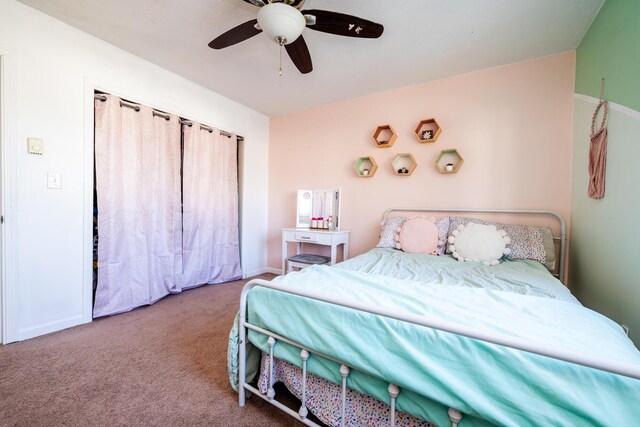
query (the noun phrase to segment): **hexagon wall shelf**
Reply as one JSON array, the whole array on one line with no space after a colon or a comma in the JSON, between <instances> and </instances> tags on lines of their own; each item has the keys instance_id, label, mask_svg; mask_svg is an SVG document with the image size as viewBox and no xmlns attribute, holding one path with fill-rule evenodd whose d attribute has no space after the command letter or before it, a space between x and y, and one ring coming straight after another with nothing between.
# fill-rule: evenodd
<instances>
[{"instance_id":1,"label":"hexagon wall shelf","mask_svg":"<svg viewBox=\"0 0 640 427\"><path fill-rule=\"evenodd\" d=\"M397 138L397 135L393 128L389 125L381 125L377 127L375 132L373 136L373 139L378 147L383 148L388 148L392 146L395 142Z\"/></svg>"},{"instance_id":2,"label":"hexagon wall shelf","mask_svg":"<svg viewBox=\"0 0 640 427\"><path fill-rule=\"evenodd\" d=\"M396 156L391 165L395 174L399 176L409 176L413 173L417 166L415 159L411 153L400 153L396 155Z\"/></svg>"},{"instance_id":3,"label":"hexagon wall shelf","mask_svg":"<svg viewBox=\"0 0 640 427\"><path fill-rule=\"evenodd\" d=\"M436 161L435 160L435 165L439 172L443 174L452 174L457 173L463 164L464 160L460 154L457 149L447 149L441 151Z\"/></svg>"},{"instance_id":4,"label":"hexagon wall shelf","mask_svg":"<svg viewBox=\"0 0 640 427\"><path fill-rule=\"evenodd\" d=\"M442 132L442 130L439 124L435 118L430 118L421 121L416 128L414 132L420 143L434 143L438 138Z\"/></svg>"},{"instance_id":5,"label":"hexagon wall shelf","mask_svg":"<svg viewBox=\"0 0 640 427\"><path fill-rule=\"evenodd\" d=\"M361 157L357 159L355 169L358 177L367 178L373 177L377 171L378 166L374 158L369 156L364 156L366 157Z\"/></svg>"}]
</instances>

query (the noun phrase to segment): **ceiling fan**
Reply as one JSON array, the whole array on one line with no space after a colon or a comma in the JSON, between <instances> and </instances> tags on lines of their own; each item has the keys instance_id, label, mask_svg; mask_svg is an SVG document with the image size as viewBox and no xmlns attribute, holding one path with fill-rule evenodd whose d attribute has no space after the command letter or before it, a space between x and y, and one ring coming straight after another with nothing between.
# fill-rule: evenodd
<instances>
[{"instance_id":1,"label":"ceiling fan","mask_svg":"<svg viewBox=\"0 0 640 427\"><path fill-rule=\"evenodd\" d=\"M266 34L287 51L288 55L301 73L306 74L312 71L313 67L309 50L301 34L306 27L314 30L337 35L359 38L377 38L381 36L384 30L383 26L365 19L341 13L323 10L301 10L306 0L242 0L260 8L257 18L241 24L219 36L209 43L209 47L216 49L223 49L248 39L262 32Z\"/></svg>"}]
</instances>

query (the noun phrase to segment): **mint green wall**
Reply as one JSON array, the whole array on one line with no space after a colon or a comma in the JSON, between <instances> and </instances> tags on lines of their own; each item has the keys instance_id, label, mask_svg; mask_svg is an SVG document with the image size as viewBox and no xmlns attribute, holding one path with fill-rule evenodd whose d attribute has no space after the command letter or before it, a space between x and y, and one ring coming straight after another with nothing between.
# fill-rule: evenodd
<instances>
[{"instance_id":1,"label":"mint green wall","mask_svg":"<svg viewBox=\"0 0 640 427\"><path fill-rule=\"evenodd\" d=\"M632 340L640 348L640 137L640 112L634 116L614 110L610 110L606 187L605 197L598 201L587 197L588 176L587 172L590 124L596 103L576 99L574 113L574 129L572 219L570 258L570 280L572 291L583 304L609 317L618 323L623 323L630 327Z\"/></svg>"},{"instance_id":2,"label":"mint green wall","mask_svg":"<svg viewBox=\"0 0 640 427\"><path fill-rule=\"evenodd\" d=\"M629 108L612 107L610 113L605 197L599 201L587 198L587 169L591 118L596 106L593 100L575 99L572 189L572 227L569 271L572 290L584 305L630 327L632 339L640 349L640 136L640 43L640 0L607 0L577 50L576 77L576 92L598 98L600 89L600 77L606 77L605 98Z\"/></svg>"},{"instance_id":3,"label":"mint green wall","mask_svg":"<svg viewBox=\"0 0 640 427\"><path fill-rule=\"evenodd\" d=\"M601 77L605 77L605 98L640 112L640 0L606 0L596 18L578 47L576 57L576 92L599 98Z\"/></svg>"}]
</instances>

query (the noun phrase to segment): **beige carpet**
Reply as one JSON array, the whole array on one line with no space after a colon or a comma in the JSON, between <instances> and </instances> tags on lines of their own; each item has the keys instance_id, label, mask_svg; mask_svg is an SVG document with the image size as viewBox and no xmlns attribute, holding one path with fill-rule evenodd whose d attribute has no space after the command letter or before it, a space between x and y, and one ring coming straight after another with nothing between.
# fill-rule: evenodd
<instances>
[{"instance_id":1,"label":"beige carpet","mask_svg":"<svg viewBox=\"0 0 640 427\"><path fill-rule=\"evenodd\" d=\"M226 354L229 330L238 307L239 297L244 281L206 286L166 298L153 305L42 337L0 347L0 426L9 426L287 426L300 424L257 397L251 398L243 409L238 406L237 395L230 387L227 375ZM272 275L260 276L270 280Z\"/></svg>"}]
</instances>

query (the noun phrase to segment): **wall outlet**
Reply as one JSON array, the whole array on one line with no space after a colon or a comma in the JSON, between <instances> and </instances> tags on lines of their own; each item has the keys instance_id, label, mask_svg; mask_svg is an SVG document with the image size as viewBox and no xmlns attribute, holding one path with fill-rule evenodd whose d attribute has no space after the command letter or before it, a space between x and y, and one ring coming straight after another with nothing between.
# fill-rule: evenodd
<instances>
[{"instance_id":1,"label":"wall outlet","mask_svg":"<svg viewBox=\"0 0 640 427\"><path fill-rule=\"evenodd\" d=\"M626 335L629 336L630 331L628 326L624 324L621 325L621 326L623 329Z\"/></svg>"}]
</instances>

